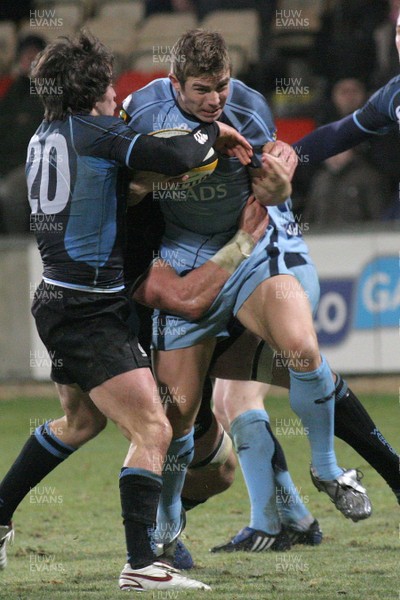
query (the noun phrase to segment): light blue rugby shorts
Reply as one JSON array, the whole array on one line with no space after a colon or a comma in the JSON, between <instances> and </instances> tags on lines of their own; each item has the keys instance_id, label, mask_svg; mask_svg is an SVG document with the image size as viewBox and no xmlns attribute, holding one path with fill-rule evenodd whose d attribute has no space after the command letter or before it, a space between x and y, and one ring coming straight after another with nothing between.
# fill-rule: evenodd
<instances>
[{"instance_id":1,"label":"light blue rugby shorts","mask_svg":"<svg viewBox=\"0 0 400 600\"><path fill-rule=\"evenodd\" d=\"M227 281L214 301L210 308L200 320L191 322L177 316L166 314L158 310L153 312L153 325L152 338L153 348L160 350L170 350L193 346L206 338L223 338L229 336L228 327L232 317L236 315L243 304L261 282L276 275L284 274L297 277L308 295L312 305L318 301L319 287L314 267L307 254L296 254L291 256L301 257L300 264L290 265L294 261L288 260L288 253L282 254L273 242L274 230L269 228L266 235L260 240L249 258L243 262ZM205 262L204 258L208 259L217 249L204 244L200 251L198 247L179 247L173 242L166 240L160 253L179 272L185 271L185 265L193 268ZM200 252L203 256L197 265ZM298 257L294 262L299 263Z\"/></svg>"}]
</instances>

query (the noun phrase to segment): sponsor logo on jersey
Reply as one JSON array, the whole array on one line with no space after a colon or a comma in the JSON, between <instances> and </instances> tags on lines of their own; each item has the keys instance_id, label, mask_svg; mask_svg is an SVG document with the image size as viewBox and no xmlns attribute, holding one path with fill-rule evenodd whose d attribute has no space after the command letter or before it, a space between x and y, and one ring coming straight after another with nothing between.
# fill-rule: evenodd
<instances>
[{"instance_id":1,"label":"sponsor logo on jersey","mask_svg":"<svg viewBox=\"0 0 400 600\"><path fill-rule=\"evenodd\" d=\"M302 237L302 229L303 225L301 223L290 221L292 222L288 222L285 229L286 229L286 233L288 238L293 237ZM308 225L307 228L308 230Z\"/></svg>"},{"instance_id":2,"label":"sponsor logo on jersey","mask_svg":"<svg viewBox=\"0 0 400 600\"><path fill-rule=\"evenodd\" d=\"M194 133L194 137L198 143L202 144L202 145L206 143L208 139L208 135L199 131L195 134Z\"/></svg>"},{"instance_id":3,"label":"sponsor logo on jersey","mask_svg":"<svg viewBox=\"0 0 400 600\"><path fill-rule=\"evenodd\" d=\"M395 112L396 117L400 127L400 105L396 107Z\"/></svg>"}]
</instances>

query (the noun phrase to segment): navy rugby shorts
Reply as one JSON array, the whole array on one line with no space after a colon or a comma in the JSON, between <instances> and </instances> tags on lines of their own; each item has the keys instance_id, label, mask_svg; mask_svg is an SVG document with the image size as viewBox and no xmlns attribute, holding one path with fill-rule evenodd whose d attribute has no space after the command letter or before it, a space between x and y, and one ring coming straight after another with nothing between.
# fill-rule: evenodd
<instances>
[{"instance_id":1,"label":"navy rugby shorts","mask_svg":"<svg viewBox=\"0 0 400 600\"><path fill-rule=\"evenodd\" d=\"M87 392L115 376L137 368L150 367L150 360L127 323L132 309L124 292L108 293L87 293L49 284L42 281L35 293L32 305L32 311L40 338L46 347L52 362L51 377L54 382L61 384L78 384L83 391Z\"/></svg>"}]
</instances>

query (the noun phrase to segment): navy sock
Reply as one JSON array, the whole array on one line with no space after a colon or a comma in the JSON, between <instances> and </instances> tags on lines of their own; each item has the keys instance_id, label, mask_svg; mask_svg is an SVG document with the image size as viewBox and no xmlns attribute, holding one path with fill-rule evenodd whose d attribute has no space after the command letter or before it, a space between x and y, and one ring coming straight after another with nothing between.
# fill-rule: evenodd
<instances>
[{"instance_id":1,"label":"navy sock","mask_svg":"<svg viewBox=\"0 0 400 600\"><path fill-rule=\"evenodd\" d=\"M0 484L0 524L8 524L15 510L19 504L28 493L34 487L49 473L76 450L62 442L50 431L49 421L35 430L34 434L30 436L14 463Z\"/></svg>"},{"instance_id":2,"label":"navy sock","mask_svg":"<svg viewBox=\"0 0 400 600\"><path fill-rule=\"evenodd\" d=\"M346 383L338 373L335 388L336 397L335 410L335 435L347 443L360 455L379 473L392 489L400 503L400 467L399 456L376 426L370 416L356 396L348 387Z\"/></svg>"},{"instance_id":3,"label":"navy sock","mask_svg":"<svg viewBox=\"0 0 400 600\"><path fill-rule=\"evenodd\" d=\"M121 503L127 550L127 560L132 568L142 568L153 563L155 559L153 547L153 537L156 521L157 508L162 486L162 478L153 472L138 468L122 468L119 482Z\"/></svg>"}]
</instances>

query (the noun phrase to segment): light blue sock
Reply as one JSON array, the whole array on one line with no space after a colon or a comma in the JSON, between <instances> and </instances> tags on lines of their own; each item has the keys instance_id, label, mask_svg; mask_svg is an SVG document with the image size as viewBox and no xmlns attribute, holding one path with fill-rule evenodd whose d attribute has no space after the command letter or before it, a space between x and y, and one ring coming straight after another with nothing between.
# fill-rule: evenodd
<instances>
[{"instance_id":1,"label":"light blue sock","mask_svg":"<svg viewBox=\"0 0 400 600\"><path fill-rule=\"evenodd\" d=\"M194 450L194 443L193 432L193 428L188 434L180 438L172 440L167 453L163 469L163 485L157 515L157 526L155 534L155 540L159 543L166 543L173 539L179 529L181 518L181 493L184 483L187 468L193 458Z\"/></svg>"},{"instance_id":2,"label":"light blue sock","mask_svg":"<svg viewBox=\"0 0 400 600\"><path fill-rule=\"evenodd\" d=\"M281 528L276 502L274 471L272 465L272 460L275 450L275 444L268 431L266 424L270 421L265 410L249 410L237 417L231 424L231 431L249 495L251 507L251 516L250 527L272 534L278 533Z\"/></svg>"},{"instance_id":3,"label":"light blue sock","mask_svg":"<svg viewBox=\"0 0 400 600\"><path fill-rule=\"evenodd\" d=\"M297 372L290 369L290 401L292 409L300 418L304 427L306 428L311 448L312 464L318 476L323 480L332 480L339 476L343 471L337 464L334 449L334 407L335 389L331 372L327 362L323 356L321 364L316 370L309 372Z\"/></svg>"},{"instance_id":4,"label":"light blue sock","mask_svg":"<svg viewBox=\"0 0 400 600\"><path fill-rule=\"evenodd\" d=\"M306 530L313 521L313 517L306 507L288 471L276 470L275 474L277 501L278 510L283 524L293 526L300 530Z\"/></svg>"}]
</instances>

